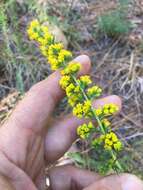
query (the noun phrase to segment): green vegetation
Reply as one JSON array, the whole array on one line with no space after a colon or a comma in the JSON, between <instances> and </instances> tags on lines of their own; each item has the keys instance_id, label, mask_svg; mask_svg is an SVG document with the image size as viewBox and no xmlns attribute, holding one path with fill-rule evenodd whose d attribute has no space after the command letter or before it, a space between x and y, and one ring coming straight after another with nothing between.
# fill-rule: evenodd
<instances>
[{"instance_id":1,"label":"green vegetation","mask_svg":"<svg viewBox=\"0 0 143 190\"><path fill-rule=\"evenodd\" d=\"M66 36L67 41L71 41L74 47L74 42L78 43L77 42L79 38L78 32L77 32L75 27L73 27L70 23L76 19L80 19L79 15L69 10L70 7L67 7L65 3L60 4L58 8L60 16L55 14L55 7L50 3L46 5L34 0L26 1L9 0L0 4L0 57L1 57L0 61L1 75L5 82L3 84L4 86L8 86L8 88L1 89L0 96L5 96L9 90L14 88L23 93L29 89L33 84L46 77L47 77L50 71L45 59L42 57L40 52L35 48L35 44L29 43L26 32L27 23L31 20L36 17L42 21L48 21L52 23L62 30ZM63 21L59 21L62 16L64 19ZM38 64L38 60L41 64Z\"/></svg>"},{"instance_id":2,"label":"green vegetation","mask_svg":"<svg viewBox=\"0 0 143 190\"><path fill-rule=\"evenodd\" d=\"M116 9L112 11L106 13L102 15L98 18L98 22L97 23L99 32L106 35L110 37L116 38L122 35L123 35L127 34L130 30L131 28L131 24L127 19L126 11L127 9L127 1L123 2L121 0L120 5L117 9Z\"/></svg>"}]
</instances>

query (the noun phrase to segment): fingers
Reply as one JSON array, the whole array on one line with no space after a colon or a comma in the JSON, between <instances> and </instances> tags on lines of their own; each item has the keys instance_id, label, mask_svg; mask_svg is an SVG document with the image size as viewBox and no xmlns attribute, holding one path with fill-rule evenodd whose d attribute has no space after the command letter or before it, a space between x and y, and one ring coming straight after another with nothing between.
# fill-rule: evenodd
<instances>
[{"instance_id":1,"label":"fingers","mask_svg":"<svg viewBox=\"0 0 143 190\"><path fill-rule=\"evenodd\" d=\"M134 175L126 174L120 174L122 175L118 175L110 176L106 177L97 181L88 187L84 188L84 190L143 190L143 182L135 176Z\"/></svg>"},{"instance_id":2,"label":"fingers","mask_svg":"<svg viewBox=\"0 0 143 190\"><path fill-rule=\"evenodd\" d=\"M40 82L33 86L22 101L19 104L16 108L10 119L10 124L13 124L12 123L25 128L29 128L37 132L43 128L46 124L48 119L51 114L57 103L63 96L63 92L59 85L59 81L60 75L59 71L56 71L47 78L47 79ZM83 55L78 57L74 60L80 62L82 66L81 69L80 74L84 74L89 72L90 68L90 61L88 57L89 56Z\"/></svg>"},{"instance_id":3,"label":"fingers","mask_svg":"<svg viewBox=\"0 0 143 190\"><path fill-rule=\"evenodd\" d=\"M53 190L69 190L73 189L80 190L126 190L143 190L143 183L140 179L133 175L127 174L113 175L105 177L104 178L93 172L88 171L81 169L79 169L73 166L60 166L62 167L57 167L51 170L50 170L49 174L50 184L50 189Z\"/></svg>"},{"instance_id":4,"label":"fingers","mask_svg":"<svg viewBox=\"0 0 143 190\"><path fill-rule=\"evenodd\" d=\"M76 128L84 122L83 120L77 118L70 115L61 120L60 122L59 120L54 123L54 125L50 128L49 129L47 134L45 143L46 153L46 157L48 162L53 162L62 156L70 147L77 137L76 132ZM93 105L96 107L100 107L102 105L106 103L114 103L119 106L120 110L121 108L121 101L119 97L114 95L99 99L101 100L98 100L94 101Z\"/></svg>"},{"instance_id":5,"label":"fingers","mask_svg":"<svg viewBox=\"0 0 143 190\"><path fill-rule=\"evenodd\" d=\"M50 185L50 189L53 190L69 190L73 189L80 190L86 187L97 180L101 179L101 177L93 172L88 171L81 169L79 169L73 166L60 166L62 167L57 167L53 169L49 172Z\"/></svg>"}]
</instances>

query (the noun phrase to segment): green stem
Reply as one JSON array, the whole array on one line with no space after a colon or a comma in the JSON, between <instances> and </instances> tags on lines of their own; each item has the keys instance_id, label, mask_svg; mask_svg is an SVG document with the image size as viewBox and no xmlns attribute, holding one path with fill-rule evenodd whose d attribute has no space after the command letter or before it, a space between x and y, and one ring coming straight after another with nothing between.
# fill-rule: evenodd
<instances>
[{"instance_id":1,"label":"green stem","mask_svg":"<svg viewBox=\"0 0 143 190\"><path fill-rule=\"evenodd\" d=\"M93 115L95 118L99 126L102 133L102 134L106 134L106 131L105 131L103 126L100 120L100 119L96 114L93 108L91 108ZM120 171L123 171L123 169L118 160L117 159L116 155L113 151L112 149L110 152L113 159L114 161L115 159L116 165ZM90 100L81 86L77 80L75 76L71 76L75 83L79 86L82 93L85 99L86 100Z\"/></svg>"},{"instance_id":2,"label":"green stem","mask_svg":"<svg viewBox=\"0 0 143 190\"><path fill-rule=\"evenodd\" d=\"M113 159L114 159L115 162L117 167L118 167L121 172L123 172L123 168L122 167L117 159L117 158L114 152L112 151L114 150L111 150L111 154Z\"/></svg>"}]
</instances>

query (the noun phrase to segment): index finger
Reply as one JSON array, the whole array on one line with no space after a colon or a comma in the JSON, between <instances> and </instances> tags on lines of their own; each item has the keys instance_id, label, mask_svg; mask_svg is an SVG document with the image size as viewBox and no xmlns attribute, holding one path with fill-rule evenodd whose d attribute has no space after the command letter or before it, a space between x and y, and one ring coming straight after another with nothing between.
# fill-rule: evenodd
<instances>
[{"instance_id":1,"label":"index finger","mask_svg":"<svg viewBox=\"0 0 143 190\"><path fill-rule=\"evenodd\" d=\"M60 88L59 83L60 75L59 71L57 71L52 74L46 79L40 82L33 86L16 108L9 120L10 124L15 124L19 126L20 127L28 128L36 132L39 132L46 125L49 118L59 100L63 97L64 94L62 89ZM80 74L85 74L89 72L90 68L90 60L87 55L83 55L78 57L74 60L80 62L82 66L80 72Z\"/></svg>"}]
</instances>

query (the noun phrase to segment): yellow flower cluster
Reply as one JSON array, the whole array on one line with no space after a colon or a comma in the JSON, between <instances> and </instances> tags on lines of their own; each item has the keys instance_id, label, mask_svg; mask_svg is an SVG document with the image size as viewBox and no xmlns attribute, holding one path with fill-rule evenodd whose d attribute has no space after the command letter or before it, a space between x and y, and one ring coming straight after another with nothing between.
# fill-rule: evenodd
<instances>
[{"instance_id":1,"label":"yellow flower cluster","mask_svg":"<svg viewBox=\"0 0 143 190\"><path fill-rule=\"evenodd\" d=\"M78 103L73 109L73 115L78 117L81 118L83 117L88 118L90 117L92 113L91 110L91 101L89 100L85 100L87 101L84 101L83 105L82 103Z\"/></svg>"},{"instance_id":2,"label":"yellow flower cluster","mask_svg":"<svg viewBox=\"0 0 143 190\"><path fill-rule=\"evenodd\" d=\"M49 62L50 62L52 69L52 70L56 70L62 67L65 61L69 60L72 56L71 52L63 49L63 47L62 43L56 43L51 45L50 44L48 51L47 57Z\"/></svg>"},{"instance_id":3,"label":"yellow flower cluster","mask_svg":"<svg viewBox=\"0 0 143 190\"><path fill-rule=\"evenodd\" d=\"M86 87L90 84L92 83L91 79L89 75L83 75L85 76L81 76L79 80L78 80L80 84Z\"/></svg>"},{"instance_id":4,"label":"yellow flower cluster","mask_svg":"<svg viewBox=\"0 0 143 190\"><path fill-rule=\"evenodd\" d=\"M50 33L49 34L48 28L47 26L41 25L40 24L38 20L33 20L30 24L27 30L28 35L31 40L33 40L37 41L40 45L40 48L44 53L46 49L45 48L45 47L53 42L54 38Z\"/></svg>"},{"instance_id":5,"label":"yellow flower cluster","mask_svg":"<svg viewBox=\"0 0 143 190\"><path fill-rule=\"evenodd\" d=\"M61 70L61 74L64 75L70 75L68 74L72 75L70 74L75 74L80 70L81 66L81 64L77 62L70 62L65 69Z\"/></svg>"},{"instance_id":6,"label":"yellow flower cluster","mask_svg":"<svg viewBox=\"0 0 143 190\"><path fill-rule=\"evenodd\" d=\"M91 130L92 132L94 128L95 128L92 122L87 123L89 124L84 124L79 126L77 129L77 133L81 139L85 139L89 137L91 133Z\"/></svg>"},{"instance_id":7,"label":"yellow flower cluster","mask_svg":"<svg viewBox=\"0 0 143 190\"><path fill-rule=\"evenodd\" d=\"M31 40L34 40L38 42L39 44L40 49L42 53L48 60L51 65L52 70L56 70L60 68L64 67L65 62L69 61L72 57L72 53L69 51L64 49L63 44L61 43L55 43L54 40L54 36L49 33L48 28L49 27L40 24L38 20L33 20L35 21L32 21L27 30L28 35Z\"/></svg>"},{"instance_id":8,"label":"yellow flower cluster","mask_svg":"<svg viewBox=\"0 0 143 190\"><path fill-rule=\"evenodd\" d=\"M69 75L65 75L61 77L60 82L59 82L61 87L64 89L66 89L67 85L68 87L71 82L71 77Z\"/></svg>"},{"instance_id":9,"label":"yellow flower cluster","mask_svg":"<svg viewBox=\"0 0 143 190\"><path fill-rule=\"evenodd\" d=\"M104 136L104 141L105 143L104 148L108 150L114 149L118 151L121 150L122 146L122 145L121 141L120 141L115 133L111 132L107 134Z\"/></svg>"},{"instance_id":10,"label":"yellow flower cluster","mask_svg":"<svg viewBox=\"0 0 143 190\"><path fill-rule=\"evenodd\" d=\"M110 103L111 104L106 104L101 108L96 109L95 112L97 116L103 116L101 115L107 116L111 115L117 112L119 109L117 105Z\"/></svg>"},{"instance_id":11,"label":"yellow flower cluster","mask_svg":"<svg viewBox=\"0 0 143 190\"><path fill-rule=\"evenodd\" d=\"M70 83L66 88L66 95L69 97L73 95L75 89L75 85L72 83Z\"/></svg>"},{"instance_id":12,"label":"yellow flower cluster","mask_svg":"<svg viewBox=\"0 0 143 190\"><path fill-rule=\"evenodd\" d=\"M101 120L101 122L105 129L106 128L107 128L111 126L111 123L107 120L109 119L105 119Z\"/></svg>"},{"instance_id":13,"label":"yellow flower cluster","mask_svg":"<svg viewBox=\"0 0 143 190\"><path fill-rule=\"evenodd\" d=\"M88 97L92 98L99 97L101 95L102 91L102 89L95 85L95 86L90 87L92 88L88 88L87 93Z\"/></svg>"},{"instance_id":14,"label":"yellow flower cluster","mask_svg":"<svg viewBox=\"0 0 143 190\"><path fill-rule=\"evenodd\" d=\"M68 102L72 107L76 105L82 97L82 95L80 94L76 95L78 94L73 94L68 98Z\"/></svg>"},{"instance_id":15,"label":"yellow flower cluster","mask_svg":"<svg viewBox=\"0 0 143 190\"><path fill-rule=\"evenodd\" d=\"M116 134L114 132L110 132L108 133L100 136L100 137L93 140L92 143L93 146L96 146L102 143L103 143L105 150L109 150L109 151L111 150L120 151L122 148L123 147L121 142L118 138Z\"/></svg>"},{"instance_id":16,"label":"yellow flower cluster","mask_svg":"<svg viewBox=\"0 0 143 190\"><path fill-rule=\"evenodd\" d=\"M39 38L40 24L38 21L39 20L33 20L30 24L27 30L28 35L31 41L32 40L37 40Z\"/></svg>"},{"instance_id":17,"label":"yellow flower cluster","mask_svg":"<svg viewBox=\"0 0 143 190\"><path fill-rule=\"evenodd\" d=\"M40 24L38 20L33 20L29 26L27 31L30 39L38 42L40 49L42 53L47 59L51 66L52 70L56 70L59 69L61 74L61 78L59 82L61 88L65 90L68 99L68 103L72 106L73 110L73 115L79 118L88 118L96 120L98 125L96 131L99 133L100 137L93 140L92 142L93 146L98 145L102 146L104 150L111 150L109 151L115 150L111 153L114 153L114 151L118 151L122 149L122 144L118 138L115 133L111 132L110 123L105 117L113 114L118 111L118 107L113 103L107 104L100 108L96 109L92 108L92 100L100 96L102 92L102 89L96 85L94 86L92 85L92 81L89 75L81 76L77 78L77 74L78 74L81 68L81 64L75 61L71 61L72 59L72 53L64 48L62 43L56 42L54 36L49 33L47 26ZM89 124L84 124L79 126L77 130L77 134L83 139L87 139L94 131L95 133L95 128L92 122L87 123ZM113 154L114 158L117 156Z\"/></svg>"}]
</instances>

